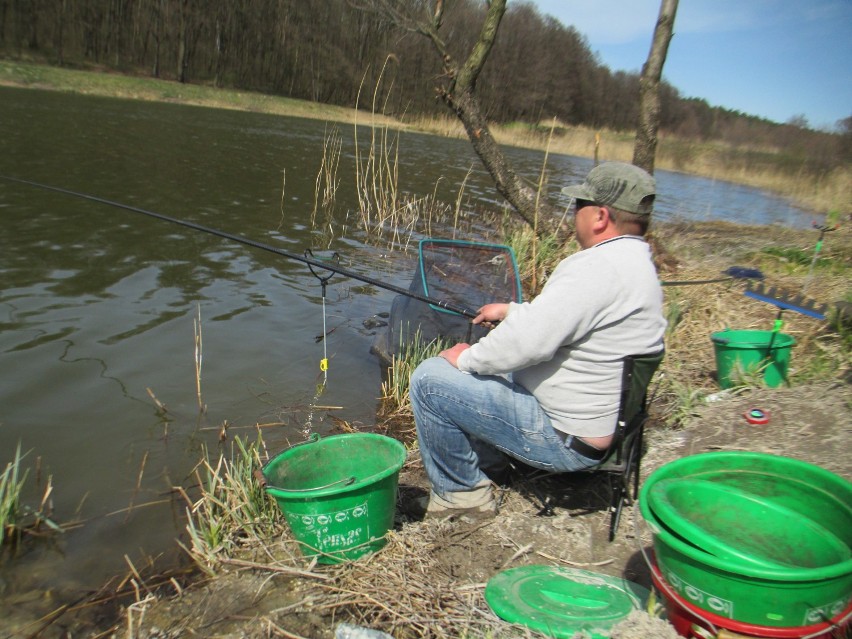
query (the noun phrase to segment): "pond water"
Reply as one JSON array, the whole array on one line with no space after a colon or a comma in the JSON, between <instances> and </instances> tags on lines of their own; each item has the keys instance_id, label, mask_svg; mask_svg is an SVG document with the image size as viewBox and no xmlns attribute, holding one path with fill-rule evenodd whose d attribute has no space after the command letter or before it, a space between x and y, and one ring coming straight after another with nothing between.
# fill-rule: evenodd
<instances>
[{"instance_id":1,"label":"pond water","mask_svg":"<svg viewBox=\"0 0 852 639\"><path fill-rule=\"evenodd\" d=\"M223 422L229 433L255 439L258 424L272 453L312 432L329 433L336 418L367 429L375 423L382 369L370 350L374 332L364 322L389 309L394 293L342 277L332 278L323 301L320 283L302 263L159 220L87 200L0 179L0 467L6 467L19 443L29 469L27 502L36 505L50 477L55 521L83 521L47 544L29 545L15 557L0 555L0 620L19 608L22 592L50 589L66 597L99 587L107 577L129 571L126 557L143 566L149 557L178 553L173 539L184 534L183 502L169 498L172 487L186 484L204 444L215 451ZM298 254L321 242L310 221L328 123L242 112L71 95L0 87L0 174L81 192L249 238ZM744 223L808 225L809 214L755 189L659 171L659 218L728 219ZM465 175L468 206L501 204L467 143L407 133L401 136L399 184L406 192L454 201ZM407 288L414 269L414 255L390 256L353 234L322 247L337 251L347 269ZM339 125L343 142L338 209L356 211L352 127ZM590 160L550 155L552 194L563 184L581 179L592 165ZM517 171L535 181L544 156L537 151L510 150ZM331 361L323 394L317 398L320 358ZM200 413L196 369L196 321L201 331ZM319 342L325 320L329 336Z\"/></svg>"}]
</instances>

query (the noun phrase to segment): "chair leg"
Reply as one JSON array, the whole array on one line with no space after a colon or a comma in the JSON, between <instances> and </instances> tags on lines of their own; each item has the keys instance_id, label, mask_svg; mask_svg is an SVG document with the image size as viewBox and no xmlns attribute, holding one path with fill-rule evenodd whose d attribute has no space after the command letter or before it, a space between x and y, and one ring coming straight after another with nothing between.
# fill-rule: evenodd
<instances>
[{"instance_id":1,"label":"chair leg","mask_svg":"<svg viewBox=\"0 0 852 639\"><path fill-rule=\"evenodd\" d=\"M626 487L623 480L623 476L618 476L613 483L611 480L612 498L610 507L611 513L609 532L608 538L609 542L613 542L620 522L620 518L624 502L624 498L626 493Z\"/></svg>"},{"instance_id":2,"label":"chair leg","mask_svg":"<svg viewBox=\"0 0 852 639\"><path fill-rule=\"evenodd\" d=\"M632 461L633 465L633 476L632 499L635 503L638 499L640 477L640 467L641 463L644 434L644 423L639 429L636 436L634 449L631 451L631 455L635 455L635 459Z\"/></svg>"},{"instance_id":3,"label":"chair leg","mask_svg":"<svg viewBox=\"0 0 852 639\"><path fill-rule=\"evenodd\" d=\"M610 543L614 540L620 521L621 513L625 504L629 500L631 504L635 503L638 499L640 467L642 452L644 423L637 432L631 445L624 453L624 464L623 471L610 481L612 491L610 528L609 537Z\"/></svg>"}]
</instances>

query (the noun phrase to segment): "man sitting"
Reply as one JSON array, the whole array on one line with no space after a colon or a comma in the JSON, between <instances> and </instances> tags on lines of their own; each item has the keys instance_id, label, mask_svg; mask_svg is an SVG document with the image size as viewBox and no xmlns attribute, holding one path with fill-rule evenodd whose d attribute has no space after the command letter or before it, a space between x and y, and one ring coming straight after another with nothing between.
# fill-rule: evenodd
<instances>
[{"instance_id":1,"label":"man sitting","mask_svg":"<svg viewBox=\"0 0 852 639\"><path fill-rule=\"evenodd\" d=\"M466 512L494 514L497 507L490 478L483 470L493 466L496 457L506 464L509 456L530 466L552 472L576 471L594 466L603 458L612 440L619 405L622 362L627 355L661 351L666 324L663 314L663 296L649 247L643 238L648 228L655 195L655 178L637 167L622 163L605 163L591 170L583 184L562 189L562 193L575 200L575 233L582 250L562 260L538 296L529 303L486 304L472 323L497 326L475 345L459 343L418 366L411 377L410 392L422 460L432 487L428 501L421 504L427 516L446 516Z\"/></svg>"}]
</instances>

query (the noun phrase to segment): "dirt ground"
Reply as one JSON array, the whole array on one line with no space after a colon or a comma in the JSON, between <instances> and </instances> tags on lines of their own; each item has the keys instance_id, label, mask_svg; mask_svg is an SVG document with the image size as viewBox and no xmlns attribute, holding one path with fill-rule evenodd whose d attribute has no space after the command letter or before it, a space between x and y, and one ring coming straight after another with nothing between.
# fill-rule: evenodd
<instances>
[{"instance_id":1,"label":"dirt ground","mask_svg":"<svg viewBox=\"0 0 852 639\"><path fill-rule=\"evenodd\" d=\"M635 505L625 509L615 542L608 542L607 488L586 476L568 476L560 481L522 479L506 491L498 518L484 522L409 522L401 514L386 549L344 567L312 567L278 548L247 554L244 566L234 566L210 583L137 605L128 611L127 628L140 638L161 639L176 637L300 637L321 639L335 637L335 629L341 622L383 631L394 637L454 637L469 631L469 636L514 637L539 636L497 619L482 596L486 582L501 570L529 563L577 568L623 578L651 589L649 568L641 550L651 549L652 539ZM823 384L796 388L763 389L742 394L718 393L684 429L672 430L651 426L647 434L648 448L642 464L643 478L667 462L688 455L717 451L752 451L788 456L818 465L852 480L852 457L848 454L852 431L852 394L847 384ZM673 628L660 619L638 612L612 631L612 636L627 639L676 637ZM415 453L400 474L402 487L427 485ZM749 425L742 414L757 407L771 416L767 425ZM550 493L556 504L554 516L539 516L542 497ZM300 568L319 576L302 578L274 571L276 566Z\"/></svg>"}]
</instances>

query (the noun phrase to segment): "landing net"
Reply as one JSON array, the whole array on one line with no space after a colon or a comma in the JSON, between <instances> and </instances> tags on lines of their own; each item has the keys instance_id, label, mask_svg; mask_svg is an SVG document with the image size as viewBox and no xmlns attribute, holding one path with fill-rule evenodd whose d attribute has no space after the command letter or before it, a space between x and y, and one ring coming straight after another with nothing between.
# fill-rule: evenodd
<instances>
[{"instance_id":1,"label":"landing net","mask_svg":"<svg viewBox=\"0 0 852 639\"><path fill-rule=\"evenodd\" d=\"M420 241L418 265L409 289L414 294L438 302L447 303L475 314L480 307L490 302L520 302L522 298L520 280L514 254L511 248L502 245L453 240L428 239ZM422 345L441 337L450 342L464 341L474 343L488 332L486 328L470 325L470 318L432 303L427 303L411 297L400 295L393 300L387 329L374 341L372 351L387 363L394 356L399 356L418 336Z\"/></svg>"}]
</instances>

